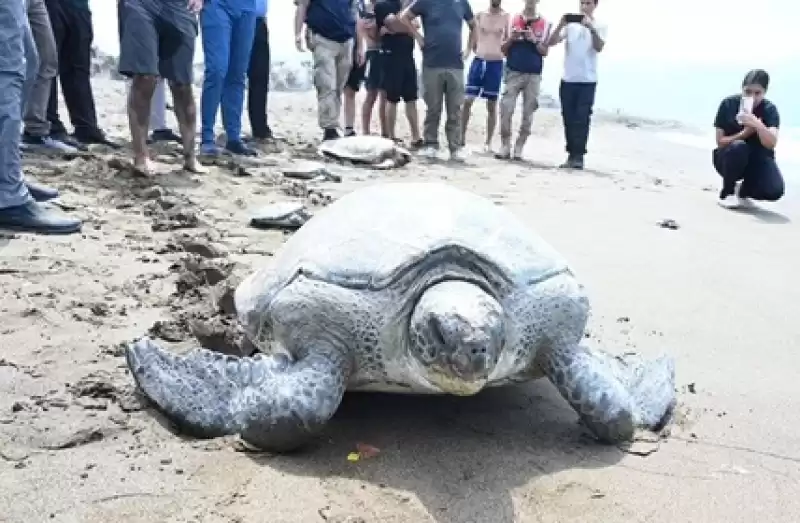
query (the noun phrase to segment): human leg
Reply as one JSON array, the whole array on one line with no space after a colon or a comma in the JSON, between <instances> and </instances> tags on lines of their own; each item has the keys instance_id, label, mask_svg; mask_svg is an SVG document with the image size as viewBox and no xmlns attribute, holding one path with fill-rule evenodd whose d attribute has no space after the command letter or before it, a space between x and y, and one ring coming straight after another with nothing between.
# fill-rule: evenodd
<instances>
[{"instance_id":1,"label":"human leg","mask_svg":"<svg viewBox=\"0 0 800 523\"><path fill-rule=\"evenodd\" d=\"M248 11L237 12L232 24L229 64L225 78L225 86L222 93L221 103L222 107L222 117L227 137L226 149L236 154L251 156L257 154L253 150L245 146L241 139L241 124L244 105L244 92L246 84L246 77L256 29L256 12Z\"/></svg>"},{"instance_id":2,"label":"human leg","mask_svg":"<svg viewBox=\"0 0 800 523\"><path fill-rule=\"evenodd\" d=\"M500 152L495 156L499 159L510 159L511 155L511 140L513 115L515 111L519 95L524 87L524 73L508 70L506 73L506 80L500 101L500 128L501 148Z\"/></svg>"},{"instance_id":3,"label":"human leg","mask_svg":"<svg viewBox=\"0 0 800 523\"><path fill-rule=\"evenodd\" d=\"M360 89L365 76L365 64L359 65L356 60L357 57L351 56L351 67L346 79L343 89L343 101L344 123L345 136L350 136L355 134L354 130L355 118L356 95ZM355 47L353 53L355 56Z\"/></svg>"},{"instance_id":4,"label":"human leg","mask_svg":"<svg viewBox=\"0 0 800 523\"><path fill-rule=\"evenodd\" d=\"M91 10L65 4L64 9L69 26L59 57L59 73L63 96L73 125L75 138L84 143L99 143L107 145L115 145L108 141L98 125L95 103L90 79L91 71L91 50L94 36Z\"/></svg>"},{"instance_id":5,"label":"human leg","mask_svg":"<svg viewBox=\"0 0 800 523\"><path fill-rule=\"evenodd\" d=\"M273 137L267 121L267 105L270 77L270 58L269 35L264 17L259 17L256 22L255 34L248 72L248 113L253 137L257 139L268 139Z\"/></svg>"},{"instance_id":6,"label":"human leg","mask_svg":"<svg viewBox=\"0 0 800 523\"><path fill-rule=\"evenodd\" d=\"M47 115L48 122L50 123L50 135L58 140L67 139L68 134L65 126L60 119L58 102L59 98L59 81L58 74L60 73L61 59L61 54L66 38L68 28L61 4L61 0L46 0L45 3L49 15L58 57L58 66L57 75L50 84L50 94L48 98Z\"/></svg>"},{"instance_id":7,"label":"human leg","mask_svg":"<svg viewBox=\"0 0 800 523\"><path fill-rule=\"evenodd\" d=\"M50 134L50 125L47 119L47 106L50 96L51 84L57 73L58 57L55 40L50 20L44 0L28 0L28 19L39 58L39 67L31 88L24 111L25 129L26 136L45 137Z\"/></svg>"},{"instance_id":8,"label":"human leg","mask_svg":"<svg viewBox=\"0 0 800 523\"><path fill-rule=\"evenodd\" d=\"M25 8L25 0L7 0L0 3L0 46L4 51L0 55L0 228L28 232L63 234L77 232L81 227L81 221L67 218L45 208L33 200L24 181L20 156L20 137L22 129L22 100L26 71L25 33L30 31Z\"/></svg>"},{"instance_id":9,"label":"human leg","mask_svg":"<svg viewBox=\"0 0 800 523\"><path fill-rule=\"evenodd\" d=\"M318 124L324 132L323 139L330 139L338 137L338 121L339 111L337 103L337 63L336 59L338 51L337 43L315 34L311 33L309 37L310 48L313 56L313 80L317 95L318 111Z\"/></svg>"},{"instance_id":10,"label":"human leg","mask_svg":"<svg viewBox=\"0 0 800 523\"><path fill-rule=\"evenodd\" d=\"M355 94L358 90L363 79L364 68L357 65L354 46L356 42L352 39L345 43L338 45L338 51L336 55L336 81L337 123L342 109L342 104L343 94L350 79L351 72L355 69L359 70L355 79L358 81L357 85L351 85L352 93L352 106L353 115L345 115L345 135L354 134L352 127L354 124L355 114Z\"/></svg>"},{"instance_id":11,"label":"human leg","mask_svg":"<svg viewBox=\"0 0 800 523\"><path fill-rule=\"evenodd\" d=\"M402 80L402 98L404 102L406 115L411 135L412 147L417 148L422 145L422 141L420 137L419 122L419 118L417 106L418 94L418 75L413 55L404 60L401 70L403 71Z\"/></svg>"},{"instance_id":12,"label":"human leg","mask_svg":"<svg viewBox=\"0 0 800 523\"><path fill-rule=\"evenodd\" d=\"M449 150L451 154L451 159L460 160L459 152L463 146L463 135L460 123L461 115L461 111L464 101L464 77L463 70L459 69L447 69L444 84L444 96L446 112L445 132L447 137Z\"/></svg>"},{"instance_id":13,"label":"human leg","mask_svg":"<svg viewBox=\"0 0 800 523\"><path fill-rule=\"evenodd\" d=\"M596 90L596 83L581 83L576 85L578 86L578 91L575 109L575 153L576 155L575 168L583 168L583 159L587 151L587 145L590 129Z\"/></svg>"},{"instance_id":14,"label":"human leg","mask_svg":"<svg viewBox=\"0 0 800 523\"><path fill-rule=\"evenodd\" d=\"M522 112L519 133L514 148L513 154L516 159L520 159L526 142L531 133L534 113L538 108L538 98L540 90L541 80L541 76L533 74L524 74L522 80Z\"/></svg>"},{"instance_id":15,"label":"human leg","mask_svg":"<svg viewBox=\"0 0 800 523\"><path fill-rule=\"evenodd\" d=\"M493 137L497 122L497 105L502 79L504 65L502 60L496 60L487 62L483 82L481 97L487 100L487 117L486 142L486 149L490 150Z\"/></svg>"},{"instance_id":16,"label":"human leg","mask_svg":"<svg viewBox=\"0 0 800 523\"><path fill-rule=\"evenodd\" d=\"M168 9L162 10L160 27L162 31L159 52L159 73L169 84L173 97L175 114L178 121L184 158L184 168L192 172L201 173L206 171L196 160L195 144L197 111L192 87L194 70L193 63L198 26L195 16L184 5L174 4Z\"/></svg>"},{"instance_id":17,"label":"human leg","mask_svg":"<svg viewBox=\"0 0 800 523\"><path fill-rule=\"evenodd\" d=\"M743 179L738 191L739 198L761 201L778 201L785 194L785 182L778 166L774 158L766 155L762 152L751 152L749 162L745 169Z\"/></svg>"},{"instance_id":18,"label":"human leg","mask_svg":"<svg viewBox=\"0 0 800 523\"><path fill-rule=\"evenodd\" d=\"M750 159L750 152L748 144L741 140L737 140L724 147L719 147L712 152L712 162L715 169L719 173L723 180L722 188L719 194L720 200L725 200L727 197L735 195L737 182L743 179Z\"/></svg>"},{"instance_id":19,"label":"human leg","mask_svg":"<svg viewBox=\"0 0 800 523\"><path fill-rule=\"evenodd\" d=\"M473 104L475 99L481 95L483 89L484 79L486 72L486 61L478 57L474 57L470 65L467 75L465 90L465 95L461 119L461 123L462 143L466 143L466 132L470 118Z\"/></svg>"},{"instance_id":20,"label":"human leg","mask_svg":"<svg viewBox=\"0 0 800 523\"><path fill-rule=\"evenodd\" d=\"M204 5L200 15L201 33L204 58L204 76L201 97L201 133L202 149L204 153L214 154L218 152L215 144L215 125L217 113L221 104L226 75L229 65L231 46L232 20L229 14L219 2L212 2Z\"/></svg>"},{"instance_id":21,"label":"human leg","mask_svg":"<svg viewBox=\"0 0 800 523\"><path fill-rule=\"evenodd\" d=\"M367 51L367 60L365 74L365 79L366 95L362 104L361 117L362 133L366 135L370 134L372 114L375 104L379 97L379 92L382 85L381 81L382 71L382 54L380 50L374 49Z\"/></svg>"},{"instance_id":22,"label":"human leg","mask_svg":"<svg viewBox=\"0 0 800 523\"><path fill-rule=\"evenodd\" d=\"M579 87L577 83L561 81L559 89L559 99L561 107L562 120L565 138L565 148L568 155L567 161L560 166L563 168L568 168L572 167L576 156L575 119L577 101Z\"/></svg>"},{"instance_id":23,"label":"human leg","mask_svg":"<svg viewBox=\"0 0 800 523\"><path fill-rule=\"evenodd\" d=\"M446 69L425 67L423 64L422 72L423 94L424 100L426 107L426 113L423 124L423 138L425 142L425 155L433 155L439 147L438 132L443 107Z\"/></svg>"}]
</instances>

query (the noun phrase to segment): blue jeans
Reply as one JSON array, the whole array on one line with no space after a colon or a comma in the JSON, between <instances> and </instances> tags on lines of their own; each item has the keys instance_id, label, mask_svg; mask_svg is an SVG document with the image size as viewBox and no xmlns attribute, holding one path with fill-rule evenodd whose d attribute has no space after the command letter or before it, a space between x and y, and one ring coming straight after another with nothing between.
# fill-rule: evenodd
<instances>
[{"instance_id":1,"label":"blue jeans","mask_svg":"<svg viewBox=\"0 0 800 523\"><path fill-rule=\"evenodd\" d=\"M206 3L200 15L205 71L201 98L202 144L214 143L214 128L217 112L221 105L222 119L228 142L236 142L241 140L241 122L244 104L244 93L247 73L255 35L256 13L241 6L243 0L215 0Z\"/></svg>"},{"instance_id":2,"label":"blue jeans","mask_svg":"<svg viewBox=\"0 0 800 523\"><path fill-rule=\"evenodd\" d=\"M30 92L38 70L38 58L27 17L25 0L1 0L0 5L0 71L0 210L26 204L32 201L23 179L20 154L20 141L22 130L22 116L25 94Z\"/></svg>"}]
</instances>

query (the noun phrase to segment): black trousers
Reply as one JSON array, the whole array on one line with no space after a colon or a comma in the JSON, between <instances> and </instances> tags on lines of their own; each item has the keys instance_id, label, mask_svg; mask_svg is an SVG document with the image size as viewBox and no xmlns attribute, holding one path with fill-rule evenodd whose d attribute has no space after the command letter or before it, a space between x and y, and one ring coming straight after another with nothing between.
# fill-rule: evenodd
<instances>
[{"instance_id":1,"label":"black trousers","mask_svg":"<svg viewBox=\"0 0 800 523\"><path fill-rule=\"evenodd\" d=\"M256 24L256 30L248 72L248 114L254 138L262 139L271 138L272 134L267 121L267 103L270 80L270 54L269 35L264 17L258 17Z\"/></svg>"},{"instance_id":2,"label":"black trousers","mask_svg":"<svg viewBox=\"0 0 800 523\"><path fill-rule=\"evenodd\" d=\"M58 84L59 80L63 96L77 139L99 138L103 135L98 128L95 104L90 80L91 70L91 48L93 41L92 14L88 9L75 8L69 0L45 0L51 22L58 52L59 69L57 78L53 80L47 113L51 126L51 134L66 134L66 129L59 116L58 109Z\"/></svg>"},{"instance_id":3,"label":"black trousers","mask_svg":"<svg viewBox=\"0 0 800 523\"><path fill-rule=\"evenodd\" d=\"M765 201L777 201L784 195L785 185L782 175L774 158L766 153L763 149L749 145L746 141L737 140L725 147L715 149L712 154L713 165L723 179L723 187L720 193L720 198L724 198L735 193L736 182L742 181L738 195L743 198Z\"/></svg>"},{"instance_id":4,"label":"black trousers","mask_svg":"<svg viewBox=\"0 0 800 523\"><path fill-rule=\"evenodd\" d=\"M596 89L596 83L589 83L567 82L561 81L559 93L566 144L566 150L569 155L577 157L585 155L587 151L587 145Z\"/></svg>"}]
</instances>

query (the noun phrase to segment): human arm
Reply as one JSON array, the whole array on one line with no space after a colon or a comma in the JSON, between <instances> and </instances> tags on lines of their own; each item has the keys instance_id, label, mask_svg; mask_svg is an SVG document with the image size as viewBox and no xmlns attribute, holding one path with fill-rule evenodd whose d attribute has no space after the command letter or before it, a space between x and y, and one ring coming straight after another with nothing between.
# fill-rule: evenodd
<instances>
[{"instance_id":1,"label":"human arm","mask_svg":"<svg viewBox=\"0 0 800 523\"><path fill-rule=\"evenodd\" d=\"M544 35L540 41L536 42L536 47L538 51L542 57L546 57L549 52L549 47L548 42L550 38L551 34L551 24L547 23Z\"/></svg>"},{"instance_id":2,"label":"human arm","mask_svg":"<svg viewBox=\"0 0 800 523\"><path fill-rule=\"evenodd\" d=\"M592 46L596 52L601 52L605 46L606 36L606 27L603 25L595 25L593 21L585 16L581 23L589 30L592 38Z\"/></svg>"},{"instance_id":3,"label":"human arm","mask_svg":"<svg viewBox=\"0 0 800 523\"><path fill-rule=\"evenodd\" d=\"M566 36L566 20L565 16L562 16L549 38L546 45L549 47L555 46L564 40Z\"/></svg>"},{"instance_id":4,"label":"human arm","mask_svg":"<svg viewBox=\"0 0 800 523\"><path fill-rule=\"evenodd\" d=\"M203 0L188 0L187 5L189 9L193 14L197 14L198 13L202 10L203 6Z\"/></svg>"},{"instance_id":5,"label":"human arm","mask_svg":"<svg viewBox=\"0 0 800 523\"><path fill-rule=\"evenodd\" d=\"M727 98L720 103L714 122L716 134L716 142L718 147L725 147L738 140L745 140L754 134L754 130L747 127L733 134L726 135L725 128L730 126L727 124L732 117L732 112L737 110L738 106L734 108L735 100Z\"/></svg>"},{"instance_id":6,"label":"human arm","mask_svg":"<svg viewBox=\"0 0 800 523\"><path fill-rule=\"evenodd\" d=\"M467 24L469 29L469 33L467 47L463 53L463 58L465 59L473 52L474 52L477 46L477 42L476 19L470 6L469 2L464 2L464 10L463 19Z\"/></svg>"},{"instance_id":7,"label":"human arm","mask_svg":"<svg viewBox=\"0 0 800 523\"><path fill-rule=\"evenodd\" d=\"M778 130L780 123L777 108L771 104L765 108L762 119L757 118L756 116L750 113L743 113L739 115L743 126L752 133L757 134L759 141L764 148L772 150L776 147L778 138Z\"/></svg>"},{"instance_id":8,"label":"human arm","mask_svg":"<svg viewBox=\"0 0 800 523\"><path fill-rule=\"evenodd\" d=\"M303 32L309 0L295 0L296 10L294 24L295 44L298 51L303 51L302 43L303 37Z\"/></svg>"}]
</instances>

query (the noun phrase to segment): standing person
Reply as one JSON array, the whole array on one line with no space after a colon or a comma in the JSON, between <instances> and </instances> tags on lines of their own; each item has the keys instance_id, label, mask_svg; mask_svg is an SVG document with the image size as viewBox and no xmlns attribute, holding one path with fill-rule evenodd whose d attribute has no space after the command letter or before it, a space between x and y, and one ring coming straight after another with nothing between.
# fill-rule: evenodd
<instances>
[{"instance_id":1,"label":"standing person","mask_svg":"<svg viewBox=\"0 0 800 523\"><path fill-rule=\"evenodd\" d=\"M561 19L550 39L549 46L565 41L564 69L559 92L568 157L565 163L561 164L561 168L583 169L597 83L597 56L604 48L607 36L607 26L595 20L594 13L599 0L580 0L580 9L583 19L579 22L568 23L565 14Z\"/></svg>"},{"instance_id":2,"label":"standing person","mask_svg":"<svg viewBox=\"0 0 800 523\"><path fill-rule=\"evenodd\" d=\"M468 0L416 0L401 12L401 19L410 24L418 15L422 20L424 39L422 46L423 61L422 70L423 95L426 106L426 113L423 132L425 144L422 154L430 159L436 157L439 146L438 131L444 101L446 114L445 131L447 137L451 160L463 161L462 131L460 121L465 89L464 82L464 60L469 56L474 40L475 20ZM465 21L468 25L470 31L468 48L462 52L462 26Z\"/></svg>"},{"instance_id":3,"label":"standing person","mask_svg":"<svg viewBox=\"0 0 800 523\"><path fill-rule=\"evenodd\" d=\"M375 39L370 37L370 33L374 29L375 17L372 2L368 9L363 0L355 0L358 12L356 23L356 38L353 50L352 65L344 86L343 91L344 136L356 136L354 128L355 119L356 95L364 82L366 75L367 61L370 56L369 52L378 52L375 48Z\"/></svg>"},{"instance_id":4,"label":"standing person","mask_svg":"<svg viewBox=\"0 0 800 523\"><path fill-rule=\"evenodd\" d=\"M119 73L132 78L131 91L128 101L128 116L134 155L134 167L144 174L151 174L147 148L147 137L153 93L159 77L166 79L171 89L183 147L184 168L192 172L201 173L205 171L197 162L195 148L196 107L192 90L194 49L197 35L197 14L202 7L202 0L125 0L124 11L124 25L119 66Z\"/></svg>"},{"instance_id":5,"label":"standing person","mask_svg":"<svg viewBox=\"0 0 800 523\"><path fill-rule=\"evenodd\" d=\"M44 0L27 0L27 15L39 60L39 66L35 79L28 79L31 83L30 90L24 109L24 130L22 140L23 146L42 148L67 153L75 153L77 149L50 136L51 126L47 116L48 105L53 81L58 71L58 53L49 15Z\"/></svg>"},{"instance_id":6,"label":"standing person","mask_svg":"<svg viewBox=\"0 0 800 523\"><path fill-rule=\"evenodd\" d=\"M512 19L510 35L503 44L503 51L506 56L505 86L500 103L500 125L501 151L494 156L499 159L521 159L524 146L531 132L533 116L538 107L538 98L540 90L544 57L548 54L547 42L550 35L550 24L537 13L538 0L525 0L524 10ZM522 112L519 132L512 153L511 146L512 124L513 116L520 93L522 97Z\"/></svg>"},{"instance_id":7,"label":"standing person","mask_svg":"<svg viewBox=\"0 0 800 523\"><path fill-rule=\"evenodd\" d=\"M422 37L414 24L398 17L403 8L401 0L382 0L376 4L376 23L381 35L381 46L383 53L383 86L386 103L386 136L396 140L395 134L397 111L397 105L401 99L404 103L406 115L411 133L412 148L420 148L424 143L420 136L417 105L418 93L418 74L413 53L416 41L423 42Z\"/></svg>"},{"instance_id":8,"label":"standing person","mask_svg":"<svg viewBox=\"0 0 800 523\"><path fill-rule=\"evenodd\" d=\"M2 0L0 4L0 40L3 44L3 51L0 55L0 228L18 231L51 234L66 234L80 232L82 221L58 214L37 202L48 197L39 198L23 179L20 152L20 141L22 130L22 116L26 86L26 78L32 81L38 70L38 59L26 12L26 0Z\"/></svg>"},{"instance_id":9,"label":"standing person","mask_svg":"<svg viewBox=\"0 0 800 523\"><path fill-rule=\"evenodd\" d=\"M720 104L714 121L717 147L713 152L713 165L723 179L722 188L719 195L719 204L727 209L752 205L750 200L777 201L784 195L785 184L775 159L775 148L777 144L780 119L777 107L765 98L770 78L766 71L758 69L748 72L742 83L742 93L726 97Z\"/></svg>"},{"instance_id":10,"label":"standing person","mask_svg":"<svg viewBox=\"0 0 800 523\"><path fill-rule=\"evenodd\" d=\"M53 80L47 108L47 116L51 126L51 137L66 144L83 149L90 144L101 144L116 148L120 146L107 138L105 134L98 126L95 104L90 80L91 70L91 49L93 41L92 13L89 7L89 0L45 0L49 15L58 53L59 72L58 77L71 122L74 128L74 139L69 136L59 116L58 105L58 82Z\"/></svg>"},{"instance_id":11,"label":"standing person","mask_svg":"<svg viewBox=\"0 0 800 523\"><path fill-rule=\"evenodd\" d=\"M215 156L222 152L215 144L215 134L214 130L217 113L221 106L222 119L226 134L226 150L236 155L253 156L257 153L245 145L241 138L241 123L244 106L244 90L256 28L256 15L254 0L216 0L205 3L200 15L205 71L201 99L202 128L201 137L201 154Z\"/></svg>"},{"instance_id":12,"label":"standing person","mask_svg":"<svg viewBox=\"0 0 800 523\"><path fill-rule=\"evenodd\" d=\"M354 54L353 47L362 45L356 35L356 21L358 17L358 6L356 0L295 0L296 7L295 20L295 44L298 50L302 52L304 39L313 56L314 82L317 93L319 127L323 128L323 141L341 137L338 130L342 101L342 94L353 63L353 56L361 56L357 49ZM303 34L304 26L306 30L305 38Z\"/></svg>"},{"instance_id":13,"label":"standing person","mask_svg":"<svg viewBox=\"0 0 800 523\"><path fill-rule=\"evenodd\" d=\"M268 0L256 0L256 12L257 16L255 33L248 71L248 114L252 132L252 137L257 140L268 140L273 139L273 134L268 122L267 107L271 70L271 59L268 24L268 12L269 4Z\"/></svg>"},{"instance_id":14,"label":"standing person","mask_svg":"<svg viewBox=\"0 0 800 523\"><path fill-rule=\"evenodd\" d=\"M476 23L475 38L473 50L475 54L468 72L462 118L462 143L466 143L466 132L475 98L481 97L487 101L487 131L484 152L491 152L491 144L497 121L497 105L503 73L503 59L502 44L508 39L510 16L501 7L501 0L491 0L489 9L479 13L475 16Z\"/></svg>"},{"instance_id":15,"label":"standing person","mask_svg":"<svg viewBox=\"0 0 800 523\"><path fill-rule=\"evenodd\" d=\"M166 120L166 81L162 78L158 78L151 103L150 118L150 128L153 129L148 142L167 142L172 141L180 143L182 139L173 130L168 127ZM118 32L120 47L122 46L122 38L124 26L125 0L117 0L118 8L117 12L118 18ZM129 99L131 92L131 82L126 82L126 92Z\"/></svg>"},{"instance_id":16,"label":"standing person","mask_svg":"<svg viewBox=\"0 0 800 523\"><path fill-rule=\"evenodd\" d=\"M386 136L386 105L383 87L383 52L381 48L381 38L376 21L376 0L371 0L364 18L364 34L366 50L365 55L365 87L367 92L362 105L361 115L362 123L362 134L367 135L371 134L371 123L373 110L376 102L378 103L379 123L382 135Z\"/></svg>"}]
</instances>

